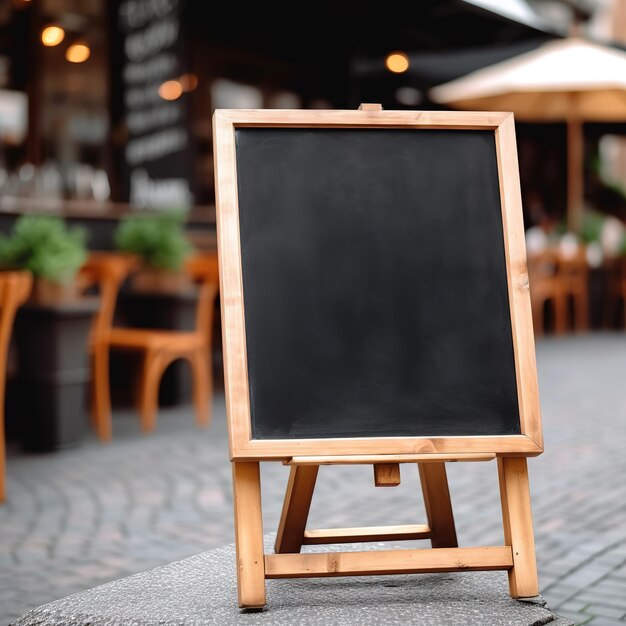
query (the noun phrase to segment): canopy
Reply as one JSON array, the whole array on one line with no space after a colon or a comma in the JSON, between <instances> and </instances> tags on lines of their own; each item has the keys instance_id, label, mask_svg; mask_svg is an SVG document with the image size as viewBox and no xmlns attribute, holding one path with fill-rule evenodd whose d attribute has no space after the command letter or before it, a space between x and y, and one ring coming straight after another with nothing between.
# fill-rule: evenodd
<instances>
[{"instance_id":1,"label":"canopy","mask_svg":"<svg viewBox=\"0 0 626 626\"><path fill-rule=\"evenodd\" d=\"M582 123L586 121L609 122L626 122L626 52L577 38L547 42L534 50L486 68L432 89L429 94L432 100L462 109L513 111L518 120L536 122L549 122L562 121L568 123L568 220L570 228L575 231L579 230L582 211L583 149Z\"/></svg>"}]
</instances>

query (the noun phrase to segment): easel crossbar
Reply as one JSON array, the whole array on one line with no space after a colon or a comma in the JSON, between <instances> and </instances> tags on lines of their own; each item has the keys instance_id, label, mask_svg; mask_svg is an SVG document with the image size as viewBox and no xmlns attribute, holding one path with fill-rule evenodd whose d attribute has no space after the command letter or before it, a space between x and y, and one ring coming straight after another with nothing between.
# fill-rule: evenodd
<instances>
[{"instance_id":1,"label":"easel crossbar","mask_svg":"<svg viewBox=\"0 0 626 626\"><path fill-rule=\"evenodd\" d=\"M340 465L390 463L433 463L462 461L467 462L488 462L496 459L496 453L464 453L448 454L444 453L377 455L302 456L295 456L283 461L284 465L298 466L315 465Z\"/></svg>"},{"instance_id":2,"label":"easel crossbar","mask_svg":"<svg viewBox=\"0 0 626 626\"><path fill-rule=\"evenodd\" d=\"M369 527L313 529L304 531L303 545L321 545L337 543L372 542L377 541L416 540L428 539L433 535L429 525L419 525L404 525Z\"/></svg>"},{"instance_id":3,"label":"easel crossbar","mask_svg":"<svg viewBox=\"0 0 626 626\"><path fill-rule=\"evenodd\" d=\"M510 546L491 546L489 547L420 549L350 552L275 554L265 556L265 577L269 579L280 578L288 578L401 574L436 572L505 570L513 568L513 556Z\"/></svg>"}]
</instances>

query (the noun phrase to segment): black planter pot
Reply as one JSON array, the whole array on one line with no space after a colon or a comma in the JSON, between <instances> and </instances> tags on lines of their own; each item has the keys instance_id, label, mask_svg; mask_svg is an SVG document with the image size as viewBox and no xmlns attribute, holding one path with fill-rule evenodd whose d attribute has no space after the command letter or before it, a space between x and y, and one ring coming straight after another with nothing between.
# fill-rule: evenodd
<instances>
[{"instance_id":1,"label":"black planter pot","mask_svg":"<svg viewBox=\"0 0 626 626\"><path fill-rule=\"evenodd\" d=\"M99 306L99 299L95 297L85 297L74 301L42 305L29 303L18 312L15 324L15 337L18 365L17 394L15 410L19 412L19 426L21 443L24 449L30 451L51 451L78 445L83 438L87 419L87 394L90 377L88 350L88 338L93 318Z\"/></svg>"}]
</instances>

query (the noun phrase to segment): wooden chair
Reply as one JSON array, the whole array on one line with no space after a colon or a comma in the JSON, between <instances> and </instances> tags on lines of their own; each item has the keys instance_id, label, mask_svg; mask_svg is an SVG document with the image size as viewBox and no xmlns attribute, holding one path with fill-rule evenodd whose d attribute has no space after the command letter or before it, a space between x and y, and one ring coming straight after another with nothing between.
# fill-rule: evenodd
<instances>
[{"instance_id":1,"label":"wooden chair","mask_svg":"<svg viewBox=\"0 0 626 626\"><path fill-rule=\"evenodd\" d=\"M544 311L546 303L550 302L553 306L554 316L554 329L556 334L561 334L565 332L567 325L567 298L564 281L559 274L559 254L551 249L528 256L528 268L533 319L536 336L544 334Z\"/></svg>"},{"instance_id":2,"label":"wooden chair","mask_svg":"<svg viewBox=\"0 0 626 626\"><path fill-rule=\"evenodd\" d=\"M608 275L605 302L605 325L610 328L613 328L616 322L615 318L618 311L618 306L621 300L623 303L623 324L626 329L626 256L621 256L606 263L605 268Z\"/></svg>"},{"instance_id":3,"label":"wooden chair","mask_svg":"<svg viewBox=\"0 0 626 626\"><path fill-rule=\"evenodd\" d=\"M4 426L4 405L6 382L7 357L13 323L17 309L27 300L32 288L32 277L29 272L21 271L0 272L0 503L6 499L5 475L5 449Z\"/></svg>"},{"instance_id":4,"label":"wooden chair","mask_svg":"<svg viewBox=\"0 0 626 626\"><path fill-rule=\"evenodd\" d=\"M573 256L559 255L557 276L561 281L561 288L566 298L566 321L567 319L567 309L570 298L573 304L573 326L576 331L586 331L589 326L589 266L587 260L585 247L581 245Z\"/></svg>"},{"instance_id":5,"label":"wooden chair","mask_svg":"<svg viewBox=\"0 0 626 626\"><path fill-rule=\"evenodd\" d=\"M191 366L194 383L194 403L196 411L196 420L199 425L209 424L212 395L212 376L211 355L213 318L218 287L217 278L217 259L216 255L202 254L191 258L186 265L186 270L199 285L198 305L196 311L196 328L192 331L158 330L116 327L112 326L112 314L102 315L102 320L95 334L94 351L94 369L95 391L94 414L97 433L103 441L111 438L111 419L109 373L109 350L114 349L143 352L143 360L139 394L139 406L142 429L147 432L154 429L158 404L159 383L166 368L177 359L187 359Z\"/></svg>"},{"instance_id":6,"label":"wooden chair","mask_svg":"<svg viewBox=\"0 0 626 626\"><path fill-rule=\"evenodd\" d=\"M109 335L112 325L120 287L131 271L138 266L138 259L130 255L104 252L91 252L78 277L84 290L95 286L99 289L100 307L92 326L89 344L92 376L91 411L91 420L96 429L99 438L104 441L111 440L111 413L109 379Z\"/></svg>"}]
</instances>

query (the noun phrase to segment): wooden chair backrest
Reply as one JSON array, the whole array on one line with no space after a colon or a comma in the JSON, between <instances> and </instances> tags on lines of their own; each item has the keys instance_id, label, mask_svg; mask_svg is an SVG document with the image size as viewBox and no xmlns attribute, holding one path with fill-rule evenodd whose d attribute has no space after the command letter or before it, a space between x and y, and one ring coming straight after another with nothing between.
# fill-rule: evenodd
<instances>
[{"instance_id":1,"label":"wooden chair backrest","mask_svg":"<svg viewBox=\"0 0 626 626\"><path fill-rule=\"evenodd\" d=\"M110 252L91 252L86 262L78 273L82 288L87 289L92 286L97 286L101 300L99 309L94 321L91 338L92 342L105 337L112 325L120 287L129 274L138 264L138 260L133 256Z\"/></svg>"},{"instance_id":2,"label":"wooden chair backrest","mask_svg":"<svg viewBox=\"0 0 626 626\"><path fill-rule=\"evenodd\" d=\"M196 312L196 331L202 335L208 347L211 339L215 300L219 286L218 258L216 254L201 252L190 257L185 264L185 270L199 286L199 294Z\"/></svg>"},{"instance_id":3,"label":"wooden chair backrest","mask_svg":"<svg viewBox=\"0 0 626 626\"><path fill-rule=\"evenodd\" d=\"M529 254L527 262L532 287L532 281L538 281L554 279L557 273L559 262L559 256L556 251L549 249L533 254Z\"/></svg>"},{"instance_id":4,"label":"wooden chair backrest","mask_svg":"<svg viewBox=\"0 0 626 626\"><path fill-rule=\"evenodd\" d=\"M580 245L576 253L570 256L561 254L559 255L558 264L559 265L558 270L560 275L572 279L576 279L587 280L589 270L589 266L587 261L586 250L584 246Z\"/></svg>"},{"instance_id":5,"label":"wooden chair backrest","mask_svg":"<svg viewBox=\"0 0 626 626\"><path fill-rule=\"evenodd\" d=\"M139 260L134 256L105 252L91 252L87 261L80 271L79 278L84 289L94 286L98 287L101 300L100 308L94 322L91 340L96 341L100 338L105 338L107 333L112 326L119 289L124 281L132 271L140 266ZM199 286L198 304L196 310L196 331L202 334L207 344L211 336L211 330L213 322L214 304L219 282L218 274L217 255L206 253L198 253L189 258L185 264L185 270Z\"/></svg>"},{"instance_id":6,"label":"wooden chair backrest","mask_svg":"<svg viewBox=\"0 0 626 626\"><path fill-rule=\"evenodd\" d=\"M0 273L0 402L4 403L4 394L6 379L7 356L14 319L18 308L26 301L32 288L32 275L27 271L6 271Z\"/></svg>"}]
</instances>

